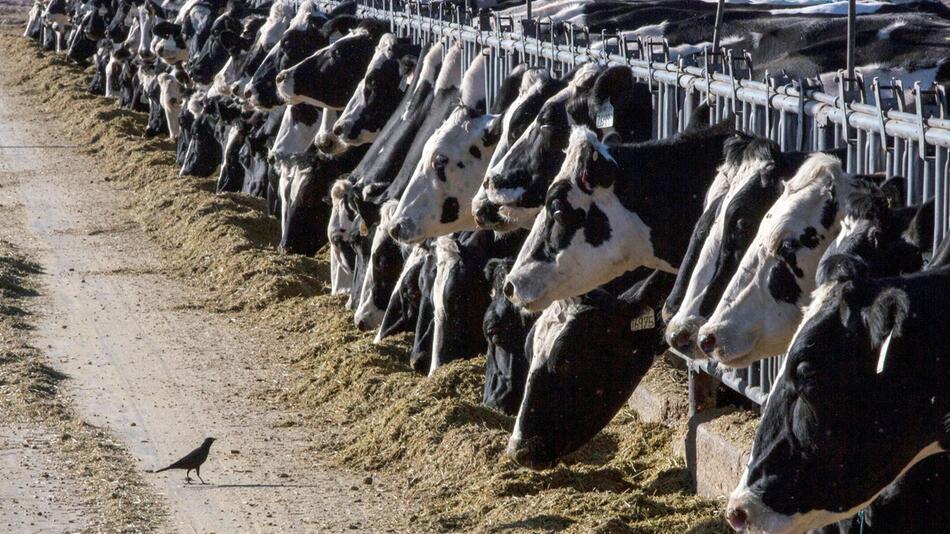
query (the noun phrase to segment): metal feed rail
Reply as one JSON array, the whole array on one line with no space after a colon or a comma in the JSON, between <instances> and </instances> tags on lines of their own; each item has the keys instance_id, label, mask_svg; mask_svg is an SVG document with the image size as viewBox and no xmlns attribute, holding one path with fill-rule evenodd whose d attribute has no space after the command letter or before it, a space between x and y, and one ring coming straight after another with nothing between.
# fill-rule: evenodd
<instances>
[{"instance_id":1,"label":"metal feed rail","mask_svg":"<svg viewBox=\"0 0 950 534\"><path fill-rule=\"evenodd\" d=\"M463 72L480 52L488 57L486 93L490 106L503 80L518 62L517 56L530 65L546 67L560 75L587 61L628 66L639 80L649 84L653 95L653 137L662 139L685 129L691 109L707 98L712 106L711 121L718 121L734 113L738 130L772 139L784 150L815 151L837 148L847 150L846 170L853 173L883 173L906 177L908 205L935 198L934 247L945 237L950 219L950 195L948 191L948 153L950 149L950 125L943 88L922 89L917 82L907 92L899 80L873 80L868 85L859 74L850 79L842 70L836 75L837 96L823 92L819 82L766 75L762 81L752 79L751 56L743 52L705 53L671 62L666 41L631 41L618 34L591 35L586 29L546 18L520 21L518 30L513 18L485 12L477 14L447 3L406 3L394 0L360 0L359 15L390 21L393 31L421 43L461 43L463 50ZM762 405L781 367L782 357L772 357L741 370L726 370L711 360L696 360L680 355L689 363L691 403L704 393L693 391L699 371L711 375L758 404ZM338 4L324 1L325 7Z\"/></svg>"}]
</instances>

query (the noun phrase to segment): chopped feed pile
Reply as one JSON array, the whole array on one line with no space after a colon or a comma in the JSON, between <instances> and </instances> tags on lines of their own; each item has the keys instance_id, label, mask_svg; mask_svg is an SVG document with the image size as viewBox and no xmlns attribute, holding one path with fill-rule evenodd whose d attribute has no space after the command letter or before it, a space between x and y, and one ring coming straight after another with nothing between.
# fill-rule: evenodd
<instances>
[{"instance_id":1,"label":"chopped feed pile","mask_svg":"<svg viewBox=\"0 0 950 534\"><path fill-rule=\"evenodd\" d=\"M117 109L114 102L84 92L90 74L40 51L20 37L2 36L0 44L21 76L7 83L34 100L37 113L50 114L128 195L124 200L145 229L166 247L171 268L212 295L203 305L215 310L247 315L263 331L280 332L272 357L289 359L300 373L279 392L282 400L304 411L328 438L315 444L341 465L381 472L404 483L415 500L417 513L406 519L406 531L722 532L721 503L698 498L690 492L689 475L672 450L674 431L660 425L638 423L634 415L624 410L602 434L559 467L539 473L519 468L502 456L513 420L479 405L484 359L452 363L428 379L412 373L408 365L409 336L373 346L372 335L358 332L343 309L344 298L327 295L328 264L325 253L312 259L277 254L278 223L263 214L263 202L240 195L213 195L214 180L178 176L170 141L144 138L145 116Z\"/></svg>"}]
</instances>

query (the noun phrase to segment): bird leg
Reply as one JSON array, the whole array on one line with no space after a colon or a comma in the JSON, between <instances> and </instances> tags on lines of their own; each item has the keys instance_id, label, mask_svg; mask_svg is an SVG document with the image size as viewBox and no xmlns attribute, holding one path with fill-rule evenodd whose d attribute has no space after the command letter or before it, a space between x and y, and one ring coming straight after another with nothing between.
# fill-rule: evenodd
<instances>
[{"instance_id":1,"label":"bird leg","mask_svg":"<svg viewBox=\"0 0 950 534\"><path fill-rule=\"evenodd\" d=\"M186 476L185 481L190 484L191 483L193 479L190 478L190 473L191 469L188 469L186 472Z\"/></svg>"},{"instance_id":2,"label":"bird leg","mask_svg":"<svg viewBox=\"0 0 950 534\"><path fill-rule=\"evenodd\" d=\"M200 476L200 467L198 467L194 470L196 471L196 476L198 477L201 482L201 484L205 485L207 484Z\"/></svg>"}]
</instances>

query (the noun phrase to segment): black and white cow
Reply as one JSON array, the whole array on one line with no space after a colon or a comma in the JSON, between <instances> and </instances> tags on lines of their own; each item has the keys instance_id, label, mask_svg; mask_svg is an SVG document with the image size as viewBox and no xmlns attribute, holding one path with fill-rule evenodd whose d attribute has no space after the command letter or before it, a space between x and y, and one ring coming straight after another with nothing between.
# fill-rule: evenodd
<instances>
[{"instance_id":1,"label":"black and white cow","mask_svg":"<svg viewBox=\"0 0 950 534\"><path fill-rule=\"evenodd\" d=\"M402 242L413 243L454 232L475 229L470 209L461 209L470 205L499 137L492 127L500 116L486 113L485 98L486 57L480 54L465 72L460 91L460 102L425 142L415 169L399 201L390 230L392 236Z\"/></svg>"},{"instance_id":2,"label":"black and white cow","mask_svg":"<svg viewBox=\"0 0 950 534\"><path fill-rule=\"evenodd\" d=\"M185 65L188 75L197 85L208 86L214 81L214 77L229 61L236 62L252 46L254 33L265 23L265 18L253 17L251 12L243 2L232 2L227 9L214 20L211 26L210 33L199 51L189 57Z\"/></svg>"},{"instance_id":3,"label":"black and white cow","mask_svg":"<svg viewBox=\"0 0 950 534\"><path fill-rule=\"evenodd\" d=\"M858 190L876 186L871 178L847 175L842 172L840 160L832 155L816 154L810 157L786 184L783 193L765 215L735 274L725 289L719 302L697 334L700 348L706 354L729 367L743 367L759 359L784 352L801 318L800 308L807 304L811 292L816 286L815 278L819 260L838 234L846 211L848 198Z\"/></svg>"},{"instance_id":4,"label":"black and white cow","mask_svg":"<svg viewBox=\"0 0 950 534\"><path fill-rule=\"evenodd\" d=\"M279 72L275 78L278 93L287 104L307 103L314 106L336 110L343 110L365 73L368 65L374 54L376 46L380 39L388 30L388 25L376 20L362 20L355 29L348 34L292 66Z\"/></svg>"},{"instance_id":5,"label":"black and white cow","mask_svg":"<svg viewBox=\"0 0 950 534\"><path fill-rule=\"evenodd\" d=\"M359 24L359 19L349 15L339 16L328 20L312 1L304 1L277 43L268 53L245 87L243 98L252 106L260 110L270 110L285 103L277 93L276 76L280 71L292 67L312 54L345 35Z\"/></svg>"},{"instance_id":6,"label":"black and white cow","mask_svg":"<svg viewBox=\"0 0 950 534\"><path fill-rule=\"evenodd\" d=\"M946 266L917 274L875 280L862 277L827 283L817 290L790 345L786 361L768 399L745 473L729 500L727 517L733 528L769 532L801 532L852 516L870 503L905 472L929 456L950 450L950 358L945 343L948 315L941 312L945 295L950 291L950 271Z\"/></svg>"},{"instance_id":7,"label":"black and white cow","mask_svg":"<svg viewBox=\"0 0 950 534\"><path fill-rule=\"evenodd\" d=\"M389 201L380 208L380 221L374 232L367 270L362 284L358 306L355 312L354 322L359 330L367 331L376 328L382 323L389 301L402 273L406 257L410 254L410 247L400 244L390 237L387 230L396 207L396 201Z\"/></svg>"},{"instance_id":8,"label":"black and white cow","mask_svg":"<svg viewBox=\"0 0 950 534\"><path fill-rule=\"evenodd\" d=\"M439 43L432 46L427 53L407 107L402 115L403 121L392 126L397 128L406 127L405 134L393 140L399 144L388 149L385 143L377 155L377 160L366 173L357 177L362 188L364 198L375 203L401 198L421 159L426 143L458 105L462 75L462 51L459 45L448 47ZM383 133L390 128L388 123Z\"/></svg>"},{"instance_id":9,"label":"black and white cow","mask_svg":"<svg viewBox=\"0 0 950 534\"><path fill-rule=\"evenodd\" d=\"M541 310L552 302L588 292L625 272L641 266L673 273L687 248L692 227L703 212L705 194L716 175L724 144L733 132L727 121L713 127L688 131L665 140L611 146L601 143L589 128L574 127L564 164L548 190L543 211L539 214L507 280L504 293L517 304L532 310Z\"/></svg>"},{"instance_id":10,"label":"black and white cow","mask_svg":"<svg viewBox=\"0 0 950 534\"><path fill-rule=\"evenodd\" d=\"M430 375L443 365L454 360L471 358L485 351L486 341L483 331L484 315L491 301L491 287L484 275L485 265L492 259L513 257L521 246L525 237L525 232L514 232L503 234L484 231L462 232L438 238L435 245L436 265L436 277L433 285L431 298L434 306L434 332L429 371Z\"/></svg>"},{"instance_id":11,"label":"black and white cow","mask_svg":"<svg viewBox=\"0 0 950 534\"><path fill-rule=\"evenodd\" d=\"M618 297L605 289L598 289L582 297L555 302L544 311L533 327L525 351L532 356L523 398L506 454L521 465L535 469L551 467L560 458L578 449L606 426L624 405L652 364L655 356L664 350L660 308L674 282L674 276L668 273L638 269L623 278L640 280Z\"/></svg>"},{"instance_id":12,"label":"black and white cow","mask_svg":"<svg viewBox=\"0 0 950 534\"><path fill-rule=\"evenodd\" d=\"M262 23L256 21L245 26L245 33L240 36L230 34L222 34L222 38L228 35L225 43L230 55L222 68L215 74L209 93L215 96L240 96L244 94L245 87L272 47L278 43L296 13L295 4L290 0L276 0L271 6L266 20ZM249 30L256 28L253 34Z\"/></svg>"},{"instance_id":13,"label":"black and white cow","mask_svg":"<svg viewBox=\"0 0 950 534\"><path fill-rule=\"evenodd\" d=\"M403 266L389 296L384 315L382 319L374 339L374 343L380 343L383 339L401 332L413 332L418 320L420 303L422 298L420 286L420 278L427 257L434 255L429 242L424 242L413 247L410 253L403 262Z\"/></svg>"},{"instance_id":14,"label":"black and white cow","mask_svg":"<svg viewBox=\"0 0 950 534\"><path fill-rule=\"evenodd\" d=\"M626 143L650 140L652 107L649 89L645 84L635 82L631 70L624 67L612 67L605 69L593 63L583 65L573 75L568 85L545 103L531 124L500 158L493 160L472 208L481 226L502 229L520 227L528 229L543 204L545 192L562 165L572 126L585 124L602 138L610 132Z\"/></svg>"},{"instance_id":15,"label":"black and white cow","mask_svg":"<svg viewBox=\"0 0 950 534\"><path fill-rule=\"evenodd\" d=\"M365 74L333 126L332 133L346 146L357 146L373 142L388 123L403 99L412 82L411 77L420 57L421 47L411 43L408 38L398 38L392 34L386 34L380 40Z\"/></svg>"},{"instance_id":16,"label":"black and white cow","mask_svg":"<svg viewBox=\"0 0 950 534\"><path fill-rule=\"evenodd\" d=\"M706 208L715 212L707 227L703 226L705 212L694 231L689 248L699 252L692 266L680 270L671 298L675 293L678 303L668 302L664 309L675 312L667 318L666 339L669 345L681 352L693 356L702 356L695 344L696 332L716 306L726 286L732 278L746 250L756 234L760 221L784 189L784 182L793 176L806 158L807 154L797 153L783 154L773 141L737 134L725 144L723 165L719 169L721 178L729 182L728 190L719 201Z\"/></svg>"}]
</instances>

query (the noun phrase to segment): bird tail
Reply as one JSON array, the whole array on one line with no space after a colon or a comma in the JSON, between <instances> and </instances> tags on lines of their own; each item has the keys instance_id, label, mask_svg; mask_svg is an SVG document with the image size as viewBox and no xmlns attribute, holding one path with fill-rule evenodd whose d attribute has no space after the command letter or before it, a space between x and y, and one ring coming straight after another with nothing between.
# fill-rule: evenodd
<instances>
[{"instance_id":1,"label":"bird tail","mask_svg":"<svg viewBox=\"0 0 950 534\"><path fill-rule=\"evenodd\" d=\"M167 467L156 470L148 470L145 472L150 473L159 473L167 470L171 468L170 467Z\"/></svg>"}]
</instances>

